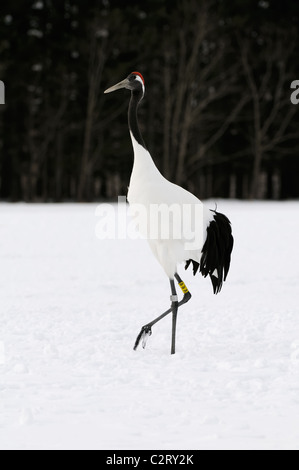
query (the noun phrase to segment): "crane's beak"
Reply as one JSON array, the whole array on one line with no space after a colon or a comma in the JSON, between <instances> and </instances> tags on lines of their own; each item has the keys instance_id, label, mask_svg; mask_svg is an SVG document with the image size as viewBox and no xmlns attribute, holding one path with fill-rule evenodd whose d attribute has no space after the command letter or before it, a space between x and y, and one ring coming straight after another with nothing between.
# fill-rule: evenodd
<instances>
[{"instance_id":1,"label":"crane's beak","mask_svg":"<svg viewBox=\"0 0 299 470\"><path fill-rule=\"evenodd\" d=\"M122 81L111 87L105 90L104 93L109 93L117 90L123 88L128 88L129 82L129 81L127 78Z\"/></svg>"}]
</instances>

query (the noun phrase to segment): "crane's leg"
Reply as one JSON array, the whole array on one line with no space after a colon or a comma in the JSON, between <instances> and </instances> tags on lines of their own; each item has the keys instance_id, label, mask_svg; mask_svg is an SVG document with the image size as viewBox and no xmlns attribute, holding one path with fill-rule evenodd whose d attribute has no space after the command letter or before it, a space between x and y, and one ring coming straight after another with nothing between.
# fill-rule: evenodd
<instances>
[{"instance_id":1,"label":"crane's leg","mask_svg":"<svg viewBox=\"0 0 299 470\"><path fill-rule=\"evenodd\" d=\"M142 338L142 342L143 348L145 348L146 342L148 337L152 334L152 330L151 329L153 325L162 319L170 313L173 312L172 305L171 307L151 322L143 326L137 338L134 346L134 350L136 350ZM186 286L178 274L176 272L175 277L184 295L181 301L179 302L178 303L177 307L180 307L191 299L191 294L188 290Z\"/></svg>"},{"instance_id":2,"label":"crane's leg","mask_svg":"<svg viewBox=\"0 0 299 470\"><path fill-rule=\"evenodd\" d=\"M178 298L175 287L174 280L170 279L171 291L172 294L170 298L171 299L172 319L172 331L171 350L171 354L175 354L175 349L176 329L177 318L178 304Z\"/></svg>"}]
</instances>

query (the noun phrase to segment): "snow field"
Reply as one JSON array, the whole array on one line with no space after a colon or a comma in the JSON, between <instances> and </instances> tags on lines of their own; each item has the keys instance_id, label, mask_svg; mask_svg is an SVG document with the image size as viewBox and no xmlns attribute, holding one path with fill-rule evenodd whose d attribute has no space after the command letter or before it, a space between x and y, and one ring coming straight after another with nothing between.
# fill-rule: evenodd
<instances>
[{"instance_id":1,"label":"snow field","mask_svg":"<svg viewBox=\"0 0 299 470\"><path fill-rule=\"evenodd\" d=\"M210 281L181 268L179 272L192 294L192 300L179 310L177 334L177 355L170 356L171 316L154 326L146 348L133 351L133 345L140 328L169 307L169 283L144 240L98 240L95 235L97 220L95 216L96 204L77 205L73 204L52 205L0 204L0 449L299 449L299 253L297 240L299 228L299 202L245 202L220 200L217 208L231 219L235 242L230 273L221 293L213 296ZM214 209L214 201L207 201L208 206Z\"/></svg>"}]
</instances>

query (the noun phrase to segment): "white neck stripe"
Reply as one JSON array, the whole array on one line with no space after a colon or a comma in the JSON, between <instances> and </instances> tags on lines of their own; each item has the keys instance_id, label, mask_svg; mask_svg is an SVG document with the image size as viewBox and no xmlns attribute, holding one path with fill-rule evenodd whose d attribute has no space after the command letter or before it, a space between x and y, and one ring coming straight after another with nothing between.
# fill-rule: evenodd
<instances>
[{"instance_id":1,"label":"white neck stripe","mask_svg":"<svg viewBox=\"0 0 299 470\"><path fill-rule=\"evenodd\" d=\"M145 92L145 87L143 81L140 76L136 74L135 77L136 75L136 80L140 81L140 83L142 84L143 96Z\"/></svg>"}]
</instances>

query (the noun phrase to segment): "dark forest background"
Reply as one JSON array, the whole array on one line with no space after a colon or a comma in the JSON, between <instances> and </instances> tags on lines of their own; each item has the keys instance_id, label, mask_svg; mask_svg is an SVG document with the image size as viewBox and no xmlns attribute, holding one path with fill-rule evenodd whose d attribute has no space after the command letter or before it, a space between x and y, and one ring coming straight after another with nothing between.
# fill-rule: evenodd
<instances>
[{"instance_id":1,"label":"dark forest background","mask_svg":"<svg viewBox=\"0 0 299 470\"><path fill-rule=\"evenodd\" d=\"M200 197L263 198L299 198L299 142L298 138L299 106L291 103L291 82L299 78L298 44L299 2L262 0L182 0L111 1L107 0L33 0L8 2L1 0L0 13L0 78L5 84L6 104L0 106L0 199L16 201L89 201L115 197L126 193L132 166L132 151L127 125L128 90L105 96L104 89L123 79L133 70L139 70L145 77L146 95L139 109L142 132L155 162L166 177L190 190Z\"/></svg>"}]
</instances>

